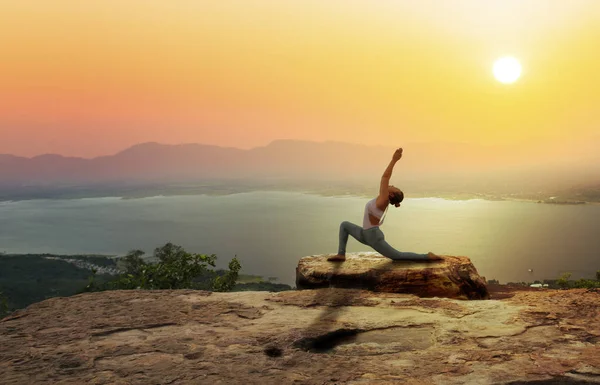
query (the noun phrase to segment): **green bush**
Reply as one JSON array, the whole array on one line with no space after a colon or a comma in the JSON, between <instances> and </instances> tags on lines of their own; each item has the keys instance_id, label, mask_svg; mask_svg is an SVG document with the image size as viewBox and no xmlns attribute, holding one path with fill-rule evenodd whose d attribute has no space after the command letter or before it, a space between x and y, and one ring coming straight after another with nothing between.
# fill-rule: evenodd
<instances>
[{"instance_id":1,"label":"green bush","mask_svg":"<svg viewBox=\"0 0 600 385\"><path fill-rule=\"evenodd\" d=\"M223 292L227 291L231 291L236 284L238 273L241 269L241 265L235 256L228 264L228 272L223 275L215 277L212 286L213 291Z\"/></svg>"},{"instance_id":2,"label":"green bush","mask_svg":"<svg viewBox=\"0 0 600 385\"><path fill-rule=\"evenodd\" d=\"M565 272L567 273L564 273L558 278L557 283L560 288L565 289L569 288L570 285L569 280L570 276L571 278L571 273Z\"/></svg>"},{"instance_id":3,"label":"green bush","mask_svg":"<svg viewBox=\"0 0 600 385\"><path fill-rule=\"evenodd\" d=\"M600 282L595 280L587 279L581 279L574 281L572 287L577 288L600 288Z\"/></svg>"},{"instance_id":4,"label":"green bush","mask_svg":"<svg viewBox=\"0 0 600 385\"><path fill-rule=\"evenodd\" d=\"M93 274L84 291L143 289L151 290L158 289L197 289L217 291L229 291L234 287L241 266L236 257L230 261L228 271L221 274L211 269L215 267L216 256L190 253L186 251L180 246L168 243L163 246L154 250L153 259L158 262L146 262L142 257L145 253L140 250L134 250L128 253L123 259L125 272L116 278L101 285L96 284Z\"/></svg>"},{"instance_id":5,"label":"green bush","mask_svg":"<svg viewBox=\"0 0 600 385\"><path fill-rule=\"evenodd\" d=\"M574 288L600 288L600 271L596 271L596 280L583 278L576 280L569 280L571 273L564 273L560 276L556 282L559 288L563 289Z\"/></svg>"}]
</instances>

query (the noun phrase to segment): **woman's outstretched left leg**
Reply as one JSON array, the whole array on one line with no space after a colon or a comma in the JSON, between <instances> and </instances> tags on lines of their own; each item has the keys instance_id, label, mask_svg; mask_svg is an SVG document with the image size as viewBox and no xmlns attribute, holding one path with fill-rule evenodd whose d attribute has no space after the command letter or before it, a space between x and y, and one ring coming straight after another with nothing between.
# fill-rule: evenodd
<instances>
[{"instance_id":1,"label":"woman's outstretched left leg","mask_svg":"<svg viewBox=\"0 0 600 385\"><path fill-rule=\"evenodd\" d=\"M420 254L412 252L402 252L395 249L384 240L381 240L373 245L373 248L382 255L393 260L428 260L430 259L428 254Z\"/></svg>"}]
</instances>

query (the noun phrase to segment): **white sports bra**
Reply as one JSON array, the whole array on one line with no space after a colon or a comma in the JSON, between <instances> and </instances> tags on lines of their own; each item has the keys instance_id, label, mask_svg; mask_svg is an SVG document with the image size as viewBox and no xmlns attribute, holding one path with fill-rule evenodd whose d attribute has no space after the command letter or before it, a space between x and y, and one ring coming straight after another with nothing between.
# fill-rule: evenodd
<instances>
[{"instance_id":1,"label":"white sports bra","mask_svg":"<svg viewBox=\"0 0 600 385\"><path fill-rule=\"evenodd\" d=\"M376 197L368 202L365 207L364 215L363 220L363 229L367 229L379 226L383 224L385 215L389 206L383 211L379 209L376 205ZM370 214L380 219L379 223L375 225L371 224L369 218L369 214Z\"/></svg>"}]
</instances>

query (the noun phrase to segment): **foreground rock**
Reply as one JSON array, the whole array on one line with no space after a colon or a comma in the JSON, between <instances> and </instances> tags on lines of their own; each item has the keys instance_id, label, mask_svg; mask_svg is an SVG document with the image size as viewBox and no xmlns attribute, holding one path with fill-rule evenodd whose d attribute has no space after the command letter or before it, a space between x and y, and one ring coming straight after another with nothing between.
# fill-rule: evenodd
<instances>
[{"instance_id":1,"label":"foreground rock","mask_svg":"<svg viewBox=\"0 0 600 385\"><path fill-rule=\"evenodd\" d=\"M211 293L194 291L127 291L95 293L45 300L0 321L0 384L289 384L496 384L551 383L585 384L600 380L600 293L585 290L504 292L502 300L472 301L421 298L411 295L339 289L274 292Z\"/></svg>"},{"instance_id":2,"label":"foreground rock","mask_svg":"<svg viewBox=\"0 0 600 385\"><path fill-rule=\"evenodd\" d=\"M484 278L479 275L469 258L465 257L444 256L444 260L432 262L404 261L393 261L376 253L347 253L345 262L331 262L326 260L329 255L321 255L305 257L300 260L296 270L296 285L298 289L312 289L328 287L364 289L379 292L405 293L414 294L420 297L440 297L464 299L488 299L489 295Z\"/></svg>"}]
</instances>

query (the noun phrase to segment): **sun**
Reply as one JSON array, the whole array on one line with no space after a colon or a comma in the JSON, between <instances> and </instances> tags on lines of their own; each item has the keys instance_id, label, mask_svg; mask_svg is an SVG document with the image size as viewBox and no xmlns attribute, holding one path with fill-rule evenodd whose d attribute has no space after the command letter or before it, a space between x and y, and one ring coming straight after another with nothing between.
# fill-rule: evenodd
<instances>
[{"instance_id":1,"label":"sun","mask_svg":"<svg viewBox=\"0 0 600 385\"><path fill-rule=\"evenodd\" d=\"M493 73L496 79L502 83L507 84L513 83L520 77L522 68L519 62L516 58L512 57L501 57L494 62L493 69Z\"/></svg>"}]
</instances>

